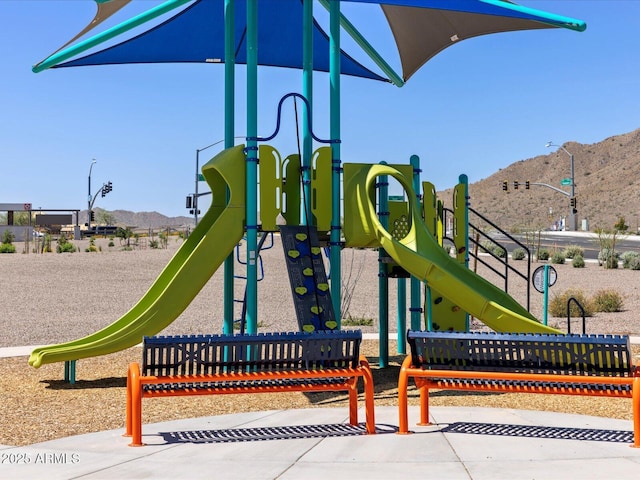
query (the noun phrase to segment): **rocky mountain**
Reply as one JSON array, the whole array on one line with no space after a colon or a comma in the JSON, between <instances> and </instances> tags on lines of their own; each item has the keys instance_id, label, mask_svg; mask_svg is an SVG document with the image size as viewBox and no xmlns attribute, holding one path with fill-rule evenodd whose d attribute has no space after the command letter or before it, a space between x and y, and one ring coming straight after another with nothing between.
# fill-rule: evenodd
<instances>
[{"instance_id":1,"label":"rocky mountain","mask_svg":"<svg viewBox=\"0 0 640 480\"><path fill-rule=\"evenodd\" d=\"M170 227L193 226L194 222L193 217L180 216L176 217L169 217L157 212L136 212L125 210L106 211L114 217L116 226L125 226L141 228L157 228ZM99 208L94 208L96 219L100 222L101 212L106 212ZM80 218L86 218L86 209L80 213Z\"/></svg>"},{"instance_id":2,"label":"rocky mountain","mask_svg":"<svg viewBox=\"0 0 640 480\"><path fill-rule=\"evenodd\" d=\"M640 219L640 129L631 132L607 138L597 143L587 144L568 142L557 148L550 154L518 161L486 178L469 185L470 206L506 230L515 231L523 228L546 229L562 217L568 217L571 208L569 197L544 186L532 184L527 191L525 182L547 184L570 193L570 186L562 185L560 180L570 178L570 152L574 157L574 172L577 215L580 230L585 219L589 230L600 228L611 230L622 216L632 232L638 231ZM452 189L437 193L447 206L451 205ZM507 191L502 190L505 180L509 186ZM514 181L518 182L518 188L514 189Z\"/></svg>"}]
</instances>

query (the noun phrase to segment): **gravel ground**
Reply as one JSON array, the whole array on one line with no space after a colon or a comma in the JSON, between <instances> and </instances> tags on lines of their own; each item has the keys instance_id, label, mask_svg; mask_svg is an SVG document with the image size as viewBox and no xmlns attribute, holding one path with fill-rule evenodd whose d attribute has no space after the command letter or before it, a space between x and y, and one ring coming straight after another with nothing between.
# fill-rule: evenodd
<instances>
[{"instance_id":1,"label":"gravel ground","mask_svg":"<svg viewBox=\"0 0 640 480\"><path fill-rule=\"evenodd\" d=\"M170 239L167 249L137 249L123 252L119 245L108 247L108 240L96 240L101 252L86 253L87 241L74 242L81 250L72 254L26 254L0 255L0 291L2 297L0 347L57 343L79 338L111 323L133 306L146 291L180 245L180 240ZM139 360L140 348L132 348L119 353L78 361L78 382L72 386L62 382L62 364L46 365L37 370L29 367L24 357L1 359L2 425L0 429L0 444L24 445L80 433L123 427L124 419L126 370L129 362ZM601 289L614 289L624 297L623 312L596 315L586 319L587 333L614 333L640 335L640 320L635 313L640 303L640 272L627 270L603 270L594 263L577 270L569 265L555 265L559 278L551 293L560 293L569 288L579 289L589 296ZM631 419L631 403L626 400L538 395L480 394L473 395L444 392L433 396L435 405L472 405L559 411ZM259 285L259 331L294 331L298 329L281 247L276 236L276 245L263 253L264 279ZM149 422L234 412L265 409L264 396L238 396L160 399L144 402L144 421ZM346 314L357 319L376 319L378 314L378 272L377 251L347 249L343 257L343 280L352 296ZM221 331L222 294L222 274L220 270L211 280L183 314L161 333L166 334L214 333ZM391 367L377 369L377 342L367 341L363 349L375 368L376 405L396 405L398 370L402 359L392 341ZM273 394L267 398L269 407L299 408L348 405L345 395L321 394ZM526 303L526 283L510 280L509 292L522 303ZM531 289L531 310L539 319L542 315L542 295ZM390 311L395 313L396 289L393 281L390 285ZM550 318L549 324L566 331L566 319ZM375 324L356 326L365 332L377 332ZM243 291L242 281L237 281L236 298L241 298ZM573 332L581 331L581 320L571 324ZM396 321L392 318L388 329L396 331ZM413 395L410 402L418 405L418 396ZM640 358L640 349L634 346L636 358ZM499 284L485 269L482 273ZM18 253L23 250L22 244L16 244Z\"/></svg>"}]
</instances>

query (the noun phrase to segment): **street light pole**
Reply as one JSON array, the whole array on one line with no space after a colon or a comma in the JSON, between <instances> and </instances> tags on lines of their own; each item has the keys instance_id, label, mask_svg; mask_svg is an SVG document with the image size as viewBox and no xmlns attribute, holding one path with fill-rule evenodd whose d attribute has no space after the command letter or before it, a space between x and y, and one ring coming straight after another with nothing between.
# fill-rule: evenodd
<instances>
[{"instance_id":1,"label":"street light pole","mask_svg":"<svg viewBox=\"0 0 640 480\"><path fill-rule=\"evenodd\" d=\"M570 179L571 183L570 188L570 197L572 200L575 199L575 188L574 159L574 155L568 151L565 147L555 144L550 140L545 146L548 148L554 146L552 147L557 147L564 151L570 158ZM571 211L570 218L571 228L573 231L577 231L577 217L573 206L571 206Z\"/></svg>"},{"instance_id":2,"label":"street light pole","mask_svg":"<svg viewBox=\"0 0 640 480\"><path fill-rule=\"evenodd\" d=\"M91 178L92 168L95 163L97 163L97 159L92 159L92 161L90 167L88 178L88 206L87 215L88 219L87 223L88 229L89 231L91 228L91 205L92 201L91 186Z\"/></svg>"}]
</instances>

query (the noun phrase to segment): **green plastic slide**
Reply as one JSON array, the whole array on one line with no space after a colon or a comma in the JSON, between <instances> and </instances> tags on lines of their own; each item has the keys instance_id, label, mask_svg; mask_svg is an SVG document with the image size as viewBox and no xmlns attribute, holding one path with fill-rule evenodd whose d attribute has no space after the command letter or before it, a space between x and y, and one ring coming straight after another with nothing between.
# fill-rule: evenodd
<instances>
[{"instance_id":1,"label":"green plastic slide","mask_svg":"<svg viewBox=\"0 0 640 480\"><path fill-rule=\"evenodd\" d=\"M80 339L62 344L40 347L31 352L29 364L37 368L44 364L67 361L108 354L128 348L140 343L143 336L152 336L163 330L184 311L241 239L244 232L245 190L245 165L244 146L240 145L223 151L202 167L202 172L212 191L212 205L193 231L139 302L120 318L102 330ZM230 193L228 202L226 198L227 186Z\"/></svg>"},{"instance_id":2,"label":"green plastic slide","mask_svg":"<svg viewBox=\"0 0 640 480\"><path fill-rule=\"evenodd\" d=\"M440 247L419 216L419 208L410 181L400 172L391 166L383 165L367 165L356 169L350 186L344 188L351 193L345 201L350 204L344 207L359 216L360 225L352 230L360 237L358 241L363 244L368 241L378 243L401 266L415 277L423 281L455 304L497 332L563 333L541 323L509 295L459 263ZM399 242L383 227L378 218L373 200L376 178L382 175L387 175L397 179L408 193L412 218L412 223L409 233ZM348 229L345 220L345 236Z\"/></svg>"}]
</instances>

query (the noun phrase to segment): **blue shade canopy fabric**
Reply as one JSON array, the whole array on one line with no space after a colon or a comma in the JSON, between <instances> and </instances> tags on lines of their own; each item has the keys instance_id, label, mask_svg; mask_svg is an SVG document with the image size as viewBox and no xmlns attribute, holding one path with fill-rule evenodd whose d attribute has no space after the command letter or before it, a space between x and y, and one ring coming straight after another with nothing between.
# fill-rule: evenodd
<instances>
[{"instance_id":1,"label":"blue shade canopy fabric","mask_svg":"<svg viewBox=\"0 0 640 480\"><path fill-rule=\"evenodd\" d=\"M582 21L517 5L509 0L341 0L352 3L380 4L395 38L402 67L403 80L407 81L423 64L446 48L462 40L491 33L550 28L565 28L582 31L587 27ZM55 54L34 67L35 72L55 65L59 67L135 63L197 62L224 63L224 0L195 0L189 7L157 26L135 37L101 51L62 63L63 59L54 60ZM296 68L302 68L302 0L258 0L258 64L263 65ZM236 0L235 31L237 63L246 63L245 35L246 31L246 0ZM329 71L328 36L314 21L314 70ZM378 80L387 80L363 65L341 51L341 70L343 74ZM128 0L97 0L101 2L125 2ZM69 53L65 59L74 57Z\"/></svg>"},{"instance_id":2,"label":"blue shade canopy fabric","mask_svg":"<svg viewBox=\"0 0 640 480\"><path fill-rule=\"evenodd\" d=\"M173 17L145 32L128 40L98 52L60 64L56 67L140 63L179 63L192 62L221 63L225 62L224 47L224 0L198 0ZM258 5L258 61L259 65L297 68L302 68L303 9L301 0L259 0ZM235 23L236 53L235 62L241 64L246 63L246 0L236 0ZM329 38L318 24L314 22L313 40L314 44L313 70L329 71ZM341 60L341 70L343 74L383 81L388 80L366 68L342 51Z\"/></svg>"}]
</instances>

